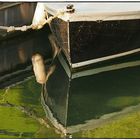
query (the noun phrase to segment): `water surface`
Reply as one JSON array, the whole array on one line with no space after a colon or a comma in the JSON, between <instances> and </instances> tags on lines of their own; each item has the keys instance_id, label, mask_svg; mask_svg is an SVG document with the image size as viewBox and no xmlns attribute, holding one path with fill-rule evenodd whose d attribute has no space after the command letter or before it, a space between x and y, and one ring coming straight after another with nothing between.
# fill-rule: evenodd
<instances>
[{"instance_id":1,"label":"water surface","mask_svg":"<svg viewBox=\"0 0 140 140\"><path fill-rule=\"evenodd\" d=\"M32 67L31 58L34 54L38 53L44 57L46 64L52 56L51 48L47 37L49 33L47 26L42 30L30 32L25 33L18 37L3 41L0 42L0 138L56 138L61 137L54 130L54 128L49 126L49 122L46 120L46 116L43 109L41 104L40 97L42 87L36 81L33 74Z\"/></svg>"}]
</instances>

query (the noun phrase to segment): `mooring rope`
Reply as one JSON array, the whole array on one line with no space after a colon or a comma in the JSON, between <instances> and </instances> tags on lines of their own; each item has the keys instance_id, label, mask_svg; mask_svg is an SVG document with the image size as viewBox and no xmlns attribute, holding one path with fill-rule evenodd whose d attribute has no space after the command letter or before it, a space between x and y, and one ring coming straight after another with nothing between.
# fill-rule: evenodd
<instances>
[{"instance_id":1,"label":"mooring rope","mask_svg":"<svg viewBox=\"0 0 140 140\"><path fill-rule=\"evenodd\" d=\"M7 32L20 31L26 31L30 29L40 29L46 24L50 24L52 20L58 17L59 16L63 15L65 12L66 11L59 11L56 15L52 16L51 15L48 19L44 18L46 19L42 19L42 21L41 21L37 24L33 24L33 23L30 25L25 25L20 27L10 26L0 26L0 30L6 30Z\"/></svg>"}]
</instances>

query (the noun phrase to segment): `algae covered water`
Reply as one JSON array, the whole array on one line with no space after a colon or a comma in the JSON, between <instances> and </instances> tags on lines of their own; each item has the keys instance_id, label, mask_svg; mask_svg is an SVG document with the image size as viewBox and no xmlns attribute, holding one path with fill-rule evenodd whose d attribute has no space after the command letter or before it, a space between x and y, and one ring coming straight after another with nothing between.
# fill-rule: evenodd
<instances>
[{"instance_id":1,"label":"algae covered water","mask_svg":"<svg viewBox=\"0 0 140 140\"><path fill-rule=\"evenodd\" d=\"M40 101L40 94L41 88L36 82L34 78L28 80L23 83L9 88L3 89L0 90L0 138L53 138L60 137L48 124L48 122L45 117L44 111L42 108Z\"/></svg>"}]
</instances>

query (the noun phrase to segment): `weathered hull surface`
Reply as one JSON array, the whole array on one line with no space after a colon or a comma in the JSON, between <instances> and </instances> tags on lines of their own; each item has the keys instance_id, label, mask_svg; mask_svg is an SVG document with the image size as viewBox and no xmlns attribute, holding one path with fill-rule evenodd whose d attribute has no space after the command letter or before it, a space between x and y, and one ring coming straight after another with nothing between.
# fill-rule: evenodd
<instances>
[{"instance_id":1,"label":"weathered hull surface","mask_svg":"<svg viewBox=\"0 0 140 140\"><path fill-rule=\"evenodd\" d=\"M140 51L140 30L139 23L140 25L140 20L136 20L114 21L105 21L100 23L91 21L86 22L72 22L68 23L59 19L56 19L52 22L51 27L52 31L55 36L58 43L59 47L62 47L65 54L70 64L76 67L80 66L81 62L87 61L87 65L88 64L90 60L96 60L92 62L101 61L96 59L101 58L109 59L106 57L120 54L118 57ZM133 52L133 50L137 50L135 51ZM86 62L85 63L86 66Z\"/></svg>"},{"instance_id":2,"label":"weathered hull surface","mask_svg":"<svg viewBox=\"0 0 140 140\"><path fill-rule=\"evenodd\" d=\"M32 22L36 6L36 3L7 3L3 2L5 3L0 3L0 26L17 26L30 25ZM17 32L7 33L6 30L2 30L1 28L0 33L0 39L2 39L9 36L13 36L13 35L17 34Z\"/></svg>"},{"instance_id":3,"label":"weathered hull surface","mask_svg":"<svg viewBox=\"0 0 140 140\"><path fill-rule=\"evenodd\" d=\"M68 20L66 16L57 18L51 22L50 27L55 37L59 47L62 47L64 53L68 61L72 68L82 67L83 66L102 61L135 53L140 51L140 26L139 28L140 21L140 17L136 14L138 14L140 10L136 8L136 11L132 5L132 10L130 5L124 4L124 11L123 8L118 12L117 10L112 12L110 11L106 14L103 13L98 15L101 9L99 4L97 8L96 7L91 7L89 3L89 10L86 14L86 8L85 12L78 14L78 9L75 8L76 13L67 13ZM48 16L55 15L55 11L52 7L48 4ZM116 6L113 3L112 6ZM127 6L129 7L127 12ZM94 8L98 10L94 11ZM120 7L116 3L117 6ZM105 5L109 7L111 9L108 5ZM82 16L83 13L83 18Z\"/></svg>"}]
</instances>

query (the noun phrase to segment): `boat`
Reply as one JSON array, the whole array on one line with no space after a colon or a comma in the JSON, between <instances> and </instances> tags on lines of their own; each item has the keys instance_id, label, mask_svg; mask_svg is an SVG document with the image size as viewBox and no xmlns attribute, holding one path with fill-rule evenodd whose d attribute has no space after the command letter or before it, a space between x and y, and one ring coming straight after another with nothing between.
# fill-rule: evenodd
<instances>
[{"instance_id":1,"label":"boat","mask_svg":"<svg viewBox=\"0 0 140 140\"><path fill-rule=\"evenodd\" d=\"M52 32L55 38L58 47L62 48L63 55L66 57L68 63L72 69L75 69L86 66L91 64L100 62L120 57L122 57L139 52L140 52L140 3L138 2L133 3L127 2L79 2L71 3L67 2L59 3L38 3L38 5L42 5L41 8L43 7L45 12L47 12L47 16L48 18L55 15L61 11L65 12L56 18L51 21L49 25Z\"/></svg>"},{"instance_id":2,"label":"boat","mask_svg":"<svg viewBox=\"0 0 140 140\"><path fill-rule=\"evenodd\" d=\"M85 69L73 71L71 69L65 58L61 54L61 52L50 67L50 69L55 66L55 69L48 79L47 83L43 86L41 98L42 104L48 120L53 124L55 128L69 137L74 133L87 130L92 130L119 118L130 113L140 110L140 102L136 99L140 97L139 88L139 79L140 59L139 54L125 56L126 58L120 60L120 58L116 58L113 61L109 60L103 62L102 65L98 65L92 64L92 66ZM128 99L131 102L123 102Z\"/></svg>"},{"instance_id":3,"label":"boat","mask_svg":"<svg viewBox=\"0 0 140 140\"><path fill-rule=\"evenodd\" d=\"M0 40L3 39L13 36L15 36L17 34L22 33L19 31L11 32L7 32L6 28L11 27L18 27L26 25L30 25L32 22L34 14L36 7L36 3L34 2L29 3L25 2L0 2L0 28L1 26L0 31Z\"/></svg>"}]
</instances>

